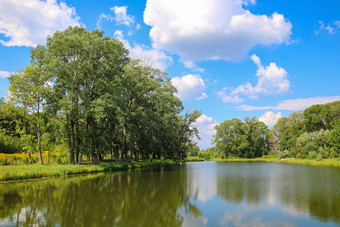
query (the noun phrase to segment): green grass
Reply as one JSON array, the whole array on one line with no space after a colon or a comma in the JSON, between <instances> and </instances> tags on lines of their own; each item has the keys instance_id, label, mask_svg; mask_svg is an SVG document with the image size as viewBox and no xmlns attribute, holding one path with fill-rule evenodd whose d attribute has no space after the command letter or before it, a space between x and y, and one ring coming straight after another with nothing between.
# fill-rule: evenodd
<instances>
[{"instance_id":1,"label":"green grass","mask_svg":"<svg viewBox=\"0 0 340 227\"><path fill-rule=\"evenodd\" d=\"M218 161L240 162L245 162L243 161L250 162L275 162L291 164L311 165L314 166L327 166L340 167L340 160L339 158L331 159L316 160L312 159L284 159L282 160L276 157L269 157L271 158L265 157L266 158L261 157L263 158L258 158L250 159L240 158L220 159L215 159Z\"/></svg>"},{"instance_id":2,"label":"green grass","mask_svg":"<svg viewBox=\"0 0 340 227\"><path fill-rule=\"evenodd\" d=\"M183 160L186 162L192 162L205 161L204 158L194 157L188 157Z\"/></svg>"},{"instance_id":3,"label":"green grass","mask_svg":"<svg viewBox=\"0 0 340 227\"><path fill-rule=\"evenodd\" d=\"M162 166L173 165L179 163L184 160L179 160L175 161L171 160L147 160L145 161L136 162L132 161L131 163L109 163L94 165L68 165L64 164L60 165L18 165L0 166L0 181L5 181L18 180L39 178L48 177L55 177L79 174L92 173L110 171L126 170L133 169L138 169L142 168Z\"/></svg>"}]
</instances>

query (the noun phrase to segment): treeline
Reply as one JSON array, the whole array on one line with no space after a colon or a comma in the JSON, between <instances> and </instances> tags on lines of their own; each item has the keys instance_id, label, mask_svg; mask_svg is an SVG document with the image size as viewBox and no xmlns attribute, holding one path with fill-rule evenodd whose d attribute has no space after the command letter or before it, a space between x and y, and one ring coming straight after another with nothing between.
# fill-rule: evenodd
<instances>
[{"instance_id":1,"label":"treeline","mask_svg":"<svg viewBox=\"0 0 340 227\"><path fill-rule=\"evenodd\" d=\"M216 126L216 134L213 140L215 146L200 152L199 156L207 158L211 157L228 157L251 158L260 157L267 154L278 154L282 158L299 158L318 159L339 157L340 151L340 101L335 102L322 105L314 105L302 111L293 113L286 117L281 117L271 130L261 122L253 118L246 117L243 122L238 119L227 120Z\"/></svg>"},{"instance_id":2,"label":"treeline","mask_svg":"<svg viewBox=\"0 0 340 227\"><path fill-rule=\"evenodd\" d=\"M274 126L272 130L273 138L273 147L272 149L278 152L282 158L288 157L316 159L331 158L339 157L340 151L340 101L333 102L323 105L314 105L306 109L302 112L296 112L291 114L287 117L280 118Z\"/></svg>"},{"instance_id":3,"label":"treeline","mask_svg":"<svg viewBox=\"0 0 340 227\"><path fill-rule=\"evenodd\" d=\"M216 157L229 157L252 158L259 157L268 153L269 149L269 130L266 125L262 122L258 121L255 117L247 117L242 121L235 118L231 120L227 120L216 126L215 125L216 133L213 138L213 140L215 147L206 151L202 152L201 156L206 158L209 153Z\"/></svg>"},{"instance_id":4,"label":"treeline","mask_svg":"<svg viewBox=\"0 0 340 227\"><path fill-rule=\"evenodd\" d=\"M31 50L31 63L24 69L12 74L9 78L10 83L8 103L1 99L0 106L0 125L1 129L0 153L12 153L25 151L30 160L32 153L39 153L40 163L43 164L42 151L68 153L70 164L81 163L84 156L91 159L93 163L97 163L105 156L109 155L118 162L143 159L166 158L176 159L185 157L193 145L192 138L198 134L197 129L191 126L200 115L199 111L183 114L182 101L173 94L177 91L164 72L153 68L139 61L129 59L128 52L120 41L103 35L103 31L95 30L91 32L79 27L70 27L64 31L56 32L52 37L48 37L46 46L38 46Z\"/></svg>"}]
</instances>

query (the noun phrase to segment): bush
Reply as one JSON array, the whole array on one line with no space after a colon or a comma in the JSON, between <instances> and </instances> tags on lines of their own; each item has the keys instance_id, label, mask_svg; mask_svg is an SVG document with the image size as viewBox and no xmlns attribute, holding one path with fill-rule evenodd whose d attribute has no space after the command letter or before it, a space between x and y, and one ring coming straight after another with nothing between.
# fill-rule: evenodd
<instances>
[{"instance_id":1,"label":"bush","mask_svg":"<svg viewBox=\"0 0 340 227\"><path fill-rule=\"evenodd\" d=\"M311 159L316 159L318 154L316 151L310 151L308 154L308 158Z\"/></svg>"},{"instance_id":2,"label":"bush","mask_svg":"<svg viewBox=\"0 0 340 227\"><path fill-rule=\"evenodd\" d=\"M318 156L316 157L317 161L321 161L323 158L322 154L320 153L316 155Z\"/></svg>"},{"instance_id":3,"label":"bush","mask_svg":"<svg viewBox=\"0 0 340 227\"><path fill-rule=\"evenodd\" d=\"M289 156L289 151L287 150L283 150L285 151L280 151L279 154L279 158L282 159L290 157Z\"/></svg>"},{"instance_id":4,"label":"bush","mask_svg":"<svg viewBox=\"0 0 340 227\"><path fill-rule=\"evenodd\" d=\"M201 151L200 151L198 155L200 159L201 158L204 158L206 160L210 160L210 153L209 152Z\"/></svg>"},{"instance_id":5,"label":"bush","mask_svg":"<svg viewBox=\"0 0 340 227\"><path fill-rule=\"evenodd\" d=\"M7 135L5 135L4 131L0 131L0 153L5 153L10 154L22 152L23 144L20 138L18 137L14 137Z\"/></svg>"}]
</instances>

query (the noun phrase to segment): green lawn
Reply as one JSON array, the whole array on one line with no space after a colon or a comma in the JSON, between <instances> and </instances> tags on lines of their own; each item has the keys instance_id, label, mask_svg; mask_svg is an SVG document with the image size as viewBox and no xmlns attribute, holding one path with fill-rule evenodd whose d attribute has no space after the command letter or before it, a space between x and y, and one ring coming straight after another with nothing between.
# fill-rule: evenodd
<instances>
[{"instance_id":1,"label":"green lawn","mask_svg":"<svg viewBox=\"0 0 340 227\"><path fill-rule=\"evenodd\" d=\"M149 160L137 162L132 161L131 163L104 163L96 165L91 164L85 165L69 165L65 164L57 165L18 165L0 166L0 181L4 181L17 180L38 178L49 177L54 177L78 174L91 173L109 171L114 171L123 170L144 168L149 167L164 166L176 164L186 161L190 161L190 158L185 160L179 160L175 161L171 160L157 160L149 161Z\"/></svg>"}]
</instances>

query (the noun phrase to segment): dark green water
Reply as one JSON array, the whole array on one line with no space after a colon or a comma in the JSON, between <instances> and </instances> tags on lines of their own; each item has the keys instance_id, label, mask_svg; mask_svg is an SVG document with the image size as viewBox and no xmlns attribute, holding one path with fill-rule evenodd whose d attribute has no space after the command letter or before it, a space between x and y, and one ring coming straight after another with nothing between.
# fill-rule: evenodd
<instances>
[{"instance_id":1,"label":"dark green water","mask_svg":"<svg viewBox=\"0 0 340 227\"><path fill-rule=\"evenodd\" d=\"M340 168L303 166L274 163L239 163L199 162L155 170L120 173L110 173L44 180L15 183L0 184L0 226L142 226L152 227L157 226L277 226L340 226Z\"/></svg>"}]
</instances>

